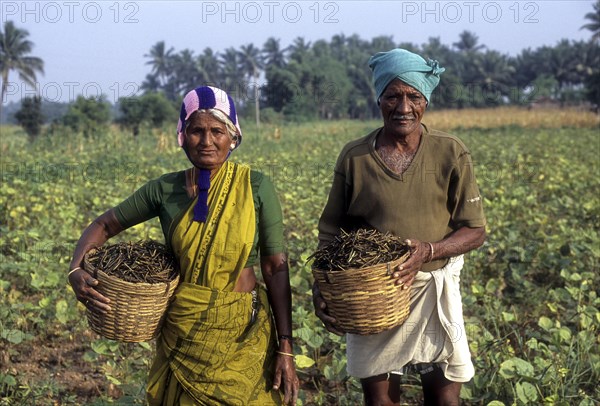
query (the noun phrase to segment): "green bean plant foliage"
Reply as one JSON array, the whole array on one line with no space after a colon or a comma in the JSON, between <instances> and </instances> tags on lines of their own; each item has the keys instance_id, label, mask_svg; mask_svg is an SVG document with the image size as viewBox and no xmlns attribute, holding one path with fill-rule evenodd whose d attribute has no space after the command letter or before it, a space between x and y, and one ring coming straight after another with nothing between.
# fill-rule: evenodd
<instances>
[{"instance_id":1,"label":"green bean plant foliage","mask_svg":"<svg viewBox=\"0 0 600 406\"><path fill-rule=\"evenodd\" d=\"M599 135L598 119L578 125L543 120L537 125L534 111L525 125L516 124L479 127L468 123L441 129L459 136L471 150L488 222L486 243L467 255L460 282L466 329L476 373L460 394L465 405L597 405L600 400L600 300L598 296L600 245ZM176 144L172 129L143 131L135 138L113 127L102 134L87 135L53 131L30 142L25 133L15 127L2 127L0 208L0 405L111 404L142 404L154 343L125 344L104 339L89 330L83 306L77 302L66 278L72 251L83 229L96 217L123 200L147 180L189 167L184 154ZM309 258L317 246L317 223L326 201L338 153L346 142L364 135L381 124L377 121L340 121L261 125L259 133L248 120L244 130L244 141L229 159L249 164L272 178L282 205L293 295L294 348L301 385L300 405L355 405L363 403L359 382L346 374L345 339L327 332L314 313L311 294L312 278ZM157 218L129 229L110 241L164 240ZM421 404L419 377L407 375L402 384L405 404ZM494 111L478 111L478 115L495 115Z\"/></svg>"}]
</instances>

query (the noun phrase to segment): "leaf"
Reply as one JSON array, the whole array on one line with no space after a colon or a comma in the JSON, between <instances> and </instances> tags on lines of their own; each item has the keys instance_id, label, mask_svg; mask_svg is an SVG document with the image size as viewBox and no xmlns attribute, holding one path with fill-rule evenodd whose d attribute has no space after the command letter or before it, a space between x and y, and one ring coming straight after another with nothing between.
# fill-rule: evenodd
<instances>
[{"instance_id":1,"label":"leaf","mask_svg":"<svg viewBox=\"0 0 600 406\"><path fill-rule=\"evenodd\" d=\"M506 405L502 402L497 400L494 400L490 402L485 406L504 406Z\"/></svg>"},{"instance_id":2,"label":"leaf","mask_svg":"<svg viewBox=\"0 0 600 406\"><path fill-rule=\"evenodd\" d=\"M306 327L302 327L302 328L295 330L295 335L299 338L303 340L309 347L314 348L319 348L323 344L324 340L322 336L317 333L314 329Z\"/></svg>"},{"instance_id":3,"label":"leaf","mask_svg":"<svg viewBox=\"0 0 600 406\"><path fill-rule=\"evenodd\" d=\"M460 394L460 398L463 399L470 399L473 397L472 394L472 390L470 386L462 385L461 387Z\"/></svg>"},{"instance_id":4,"label":"leaf","mask_svg":"<svg viewBox=\"0 0 600 406\"><path fill-rule=\"evenodd\" d=\"M552 313L557 313L558 311L558 309L555 303L551 302L546 303L546 305Z\"/></svg>"},{"instance_id":5,"label":"leaf","mask_svg":"<svg viewBox=\"0 0 600 406\"><path fill-rule=\"evenodd\" d=\"M21 330L11 329L10 330L6 330L2 332L2 338L6 339L9 343L15 344L19 344L24 340L25 336L25 335Z\"/></svg>"},{"instance_id":6,"label":"leaf","mask_svg":"<svg viewBox=\"0 0 600 406\"><path fill-rule=\"evenodd\" d=\"M547 317L543 316L539 318L538 322L538 326L539 326L546 331L549 331L554 325L554 323Z\"/></svg>"},{"instance_id":7,"label":"leaf","mask_svg":"<svg viewBox=\"0 0 600 406\"><path fill-rule=\"evenodd\" d=\"M503 312L502 311L502 315L503 321L508 322L515 321L515 317L513 313Z\"/></svg>"},{"instance_id":8,"label":"leaf","mask_svg":"<svg viewBox=\"0 0 600 406\"><path fill-rule=\"evenodd\" d=\"M517 395L520 401L526 404L537 400L538 395L535 386L528 382L520 382L516 384L516 389Z\"/></svg>"},{"instance_id":9,"label":"leaf","mask_svg":"<svg viewBox=\"0 0 600 406\"><path fill-rule=\"evenodd\" d=\"M43 298L39 300L38 305L41 308L45 308L49 306L52 302L52 299L49 297L43 297Z\"/></svg>"},{"instance_id":10,"label":"leaf","mask_svg":"<svg viewBox=\"0 0 600 406\"><path fill-rule=\"evenodd\" d=\"M559 337L561 342L569 342L571 339L571 331L566 327L561 327L559 331Z\"/></svg>"},{"instance_id":11,"label":"leaf","mask_svg":"<svg viewBox=\"0 0 600 406\"><path fill-rule=\"evenodd\" d=\"M335 378L335 373L330 365L325 365L323 369L323 374L327 380L334 380Z\"/></svg>"},{"instance_id":12,"label":"leaf","mask_svg":"<svg viewBox=\"0 0 600 406\"><path fill-rule=\"evenodd\" d=\"M580 289L579 287L573 287L567 286L565 288L573 298L573 299L577 300L579 295Z\"/></svg>"},{"instance_id":13,"label":"leaf","mask_svg":"<svg viewBox=\"0 0 600 406\"><path fill-rule=\"evenodd\" d=\"M17 381L13 375L8 375L10 374L5 375L1 373L0 374L0 386L4 386L5 385L11 387L11 386L15 386L17 385Z\"/></svg>"},{"instance_id":14,"label":"leaf","mask_svg":"<svg viewBox=\"0 0 600 406\"><path fill-rule=\"evenodd\" d=\"M32 273L30 274L31 278L31 286L35 288L35 289L39 289L43 287L44 283L44 281L38 273Z\"/></svg>"},{"instance_id":15,"label":"leaf","mask_svg":"<svg viewBox=\"0 0 600 406\"><path fill-rule=\"evenodd\" d=\"M539 346L538 344L538 340L534 337L533 337L530 339L525 343L527 347L533 350L537 350Z\"/></svg>"},{"instance_id":16,"label":"leaf","mask_svg":"<svg viewBox=\"0 0 600 406\"><path fill-rule=\"evenodd\" d=\"M534 369L533 365L526 361L518 357L514 357L510 359L503 362L500 366L500 375L506 379L510 379L517 376L526 377L533 377L534 373Z\"/></svg>"},{"instance_id":17,"label":"leaf","mask_svg":"<svg viewBox=\"0 0 600 406\"><path fill-rule=\"evenodd\" d=\"M91 346L92 350L98 354L105 355L109 354L110 352L106 341L102 340L97 340L93 342L92 341Z\"/></svg>"},{"instance_id":18,"label":"leaf","mask_svg":"<svg viewBox=\"0 0 600 406\"><path fill-rule=\"evenodd\" d=\"M116 385L121 385L121 381L111 375L107 374L106 373L106 378L112 383Z\"/></svg>"},{"instance_id":19,"label":"leaf","mask_svg":"<svg viewBox=\"0 0 600 406\"><path fill-rule=\"evenodd\" d=\"M142 342L138 343L139 346L147 350L151 350L152 349L151 345L147 342Z\"/></svg>"},{"instance_id":20,"label":"leaf","mask_svg":"<svg viewBox=\"0 0 600 406\"><path fill-rule=\"evenodd\" d=\"M69 309L66 300L62 299L56 303L56 317L58 321L62 324L67 324L69 317L68 318L68 313Z\"/></svg>"},{"instance_id":21,"label":"leaf","mask_svg":"<svg viewBox=\"0 0 600 406\"><path fill-rule=\"evenodd\" d=\"M474 283L471 285L471 289L472 293L476 296L480 296L483 295L484 291L484 289L481 285Z\"/></svg>"},{"instance_id":22,"label":"leaf","mask_svg":"<svg viewBox=\"0 0 600 406\"><path fill-rule=\"evenodd\" d=\"M589 328L593 325L593 318L588 315L584 313L581 313L579 316L579 320L581 328L585 330Z\"/></svg>"},{"instance_id":23,"label":"leaf","mask_svg":"<svg viewBox=\"0 0 600 406\"><path fill-rule=\"evenodd\" d=\"M86 351L83 356L83 360L88 363L95 362L98 360L98 353L97 353L93 351Z\"/></svg>"},{"instance_id":24,"label":"leaf","mask_svg":"<svg viewBox=\"0 0 600 406\"><path fill-rule=\"evenodd\" d=\"M490 278L486 284L485 288L486 292L490 294L494 294L498 291L500 287L500 283L498 279L494 278Z\"/></svg>"},{"instance_id":25,"label":"leaf","mask_svg":"<svg viewBox=\"0 0 600 406\"><path fill-rule=\"evenodd\" d=\"M307 356L303 355L296 355L295 358L296 367L301 369L305 368L309 368L315 364L315 361L311 358Z\"/></svg>"},{"instance_id":26,"label":"leaf","mask_svg":"<svg viewBox=\"0 0 600 406\"><path fill-rule=\"evenodd\" d=\"M508 380L513 378L516 376L514 363L512 360L508 360L501 363L499 372L500 376Z\"/></svg>"}]
</instances>

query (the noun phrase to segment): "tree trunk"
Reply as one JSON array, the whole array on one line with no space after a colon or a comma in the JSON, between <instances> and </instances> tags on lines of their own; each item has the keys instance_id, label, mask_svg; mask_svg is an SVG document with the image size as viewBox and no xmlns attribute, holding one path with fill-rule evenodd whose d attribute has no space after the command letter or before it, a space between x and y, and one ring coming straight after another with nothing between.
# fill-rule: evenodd
<instances>
[{"instance_id":1,"label":"tree trunk","mask_svg":"<svg viewBox=\"0 0 600 406\"><path fill-rule=\"evenodd\" d=\"M258 73L255 69L254 73L254 77L255 81L254 86L255 92L254 90L255 104L255 113L256 123L257 129L260 129L260 115L259 94Z\"/></svg>"},{"instance_id":2,"label":"tree trunk","mask_svg":"<svg viewBox=\"0 0 600 406\"><path fill-rule=\"evenodd\" d=\"M2 72L2 84L0 96L0 116L1 118L4 101L4 98L7 90L8 82L8 70Z\"/></svg>"}]
</instances>

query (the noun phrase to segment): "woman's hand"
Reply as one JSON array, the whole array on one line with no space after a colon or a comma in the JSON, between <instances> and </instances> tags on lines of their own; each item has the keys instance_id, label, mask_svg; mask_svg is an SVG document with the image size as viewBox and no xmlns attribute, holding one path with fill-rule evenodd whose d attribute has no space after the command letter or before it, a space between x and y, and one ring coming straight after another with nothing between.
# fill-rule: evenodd
<instances>
[{"instance_id":1,"label":"woman's hand","mask_svg":"<svg viewBox=\"0 0 600 406\"><path fill-rule=\"evenodd\" d=\"M313 304L315 309L315 313L318 318L322 321L327 330L337 335L341 336L345 334L337 325L337 321L334 317L330 316L327 312L327 307L326 303L321 294L320 290L316 281L313 284L312 292L313 294Z\"/></svg>"},{"instance_id":2,"label":"woman's hand","mask_svg":"<svg viewBox=\"0 0 600 406\"><path fill-rule=\"evenodd\" d=\"M273 387L274 390L279 390L283 383L284 403L286 405L296 405L299 391L299 380L297 376L294 363L294 359L292 355L292 348L291 344L284 345L283 340L280 349L276 354L275 367L275 371Z\"/></svg>"},{"instance_id":3,"label":"woman's hand","mask_svg":"<svg viewBox=\"0 0 600 406\"><path fill-rule=\"evenodd\" d=\"M76 295L78 301L82 302L89 310L105 313L111 310L110 305L109 307L110 300L98 292L93 287L98 285L98 280L94 278L83 269L79 269L69 275L69 281Z\"/></svg>"},{"instance_id":4,"label":"woman's hand","mask_svg":"<svg viewBox=\"0 0 600 406\"><path fill-rule=\"evenodd\" d=\"M410 251L410 255L406 261L398 266L392 276L397 279L395 283L404 287L402 289L408 289L412 284L418 271L420 271L424 263L431 261L431 257L429 244L413 239L408 239L404 241L408 246Z\"/></svg>"},{"instance_id":5,"label":"woman's hand","mask_svg":"<svg viewBox=\"0 0 600 406\"><path fill-rule=\"evenodd\" d=\"M81 302L90 310L99 311L104 313L110 310L109 304L110 300L92 288L98 285L98 281L84 270L80 268L84 260L84 256L90 249L100 247L110 238L120 233L123 229L117 219L113 209L110 209L94 220L85 230L76 245L71 264L72 270L79 269L69 273L68 279L76 295L77 299Z\"/></svg>"}]
</instances>

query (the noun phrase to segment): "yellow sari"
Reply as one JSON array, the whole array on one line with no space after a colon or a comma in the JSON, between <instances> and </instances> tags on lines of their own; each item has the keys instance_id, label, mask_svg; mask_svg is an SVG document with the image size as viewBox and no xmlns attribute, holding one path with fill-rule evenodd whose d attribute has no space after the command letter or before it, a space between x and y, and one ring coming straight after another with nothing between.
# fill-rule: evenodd
<instances>
[{"instance_id":1,"label":"yellow sari","mask_svg":"<svg viewBox=\"0 0 600 406\"><path fill-rule=\"evenodd\" d=\"M261 289L253 294L232 291L247 260L255 235L255 212L250 181L250 169L246 166L225 162L211 181L208 199L209 213L205 223L192 221L194 201L174 230L171 245L180 263L181 280L168 311L157 345L157 353L150 371L147 393L149 405L264 405L282 404L279 392L271 391L275 342L275 336L266 292Z\"/></svg>"}]
</instances>

